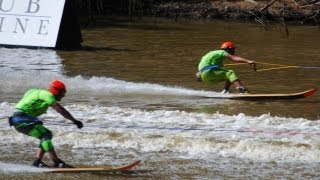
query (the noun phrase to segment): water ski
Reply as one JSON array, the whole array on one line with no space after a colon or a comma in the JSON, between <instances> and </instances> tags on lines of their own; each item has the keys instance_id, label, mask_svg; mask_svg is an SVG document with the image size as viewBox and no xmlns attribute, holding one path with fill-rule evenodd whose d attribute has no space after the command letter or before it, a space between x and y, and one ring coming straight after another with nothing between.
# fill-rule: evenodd
<instances>
[{"instance_id":1,"label":"water ski","mask_svg":"<svg viewBox=\"0 0 320 180\"><path fill-rule=\"evenodd\" d=\"M113 166L95 167L84 167L66 168L49 168L44 172L51 173L72 173L89 172L107 172L128 171L137 166L140 164L140 160L120 166Z\"/></svg>"},{"instance_id":2,"label":"water ski","mask_svg":"<svg viewBox=\"0 0 320 180\"><path fill-rule=\"evenodd\" d=\"M207 98L224 99L233 99L238 100L236 99L243 100L291 100L309 97L310 96L316 93L316 89L310 89L302 92L292 93L287 93L269 94L231 94L233 93L227 94L222 94L218 96L211 96Z\"/></svg>"}]
</instances>

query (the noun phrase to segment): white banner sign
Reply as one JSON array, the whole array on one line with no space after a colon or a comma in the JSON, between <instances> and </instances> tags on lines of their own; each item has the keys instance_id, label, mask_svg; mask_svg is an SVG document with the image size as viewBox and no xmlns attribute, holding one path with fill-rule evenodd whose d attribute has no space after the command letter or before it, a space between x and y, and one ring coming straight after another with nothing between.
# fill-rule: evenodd
<instances>
[{"instance_id":1,"label":"white banner sign","mask_svg":"<svg viewBox=\"0 0 320 180\"><path fill-rule=\"evenodd\" d=\"M0 44L7 45L27 46L46 47L55 47L65 2L65 0L0 0Z\"/></svg>"}]
</instances>

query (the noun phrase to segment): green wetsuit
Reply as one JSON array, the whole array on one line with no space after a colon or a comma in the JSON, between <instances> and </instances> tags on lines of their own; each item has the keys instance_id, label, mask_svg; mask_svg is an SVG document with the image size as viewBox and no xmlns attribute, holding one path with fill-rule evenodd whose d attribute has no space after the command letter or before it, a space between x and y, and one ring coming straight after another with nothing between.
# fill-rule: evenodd
<instances>
[{"instance_id":1,"label":"green wetsuit","mask_svg":"<svg viewBox=\"0 0 320 180\"><path fill-rule=\"evenodd\" d=\"M41 115L45 113L49 107L50 106L56 102L56 100L53 94L50 92L46 90L34 89L30 89L30 90L26 92L22 99L17 103L16 108L17 109L25 113L29 116L32 117L36 117Z\"/></svg>"},{"instance_id":2,"label":"green wetsuit","mask_svg":"<svg viewBox=\"0 0 320 180\"><path fill-rule=\"evenodd\" d=\"M238 78L233 70L229 70L222 68L223 66L223 62L225 59L225 57L228 53L224 50L214 50L216 51L211 51L202 57L198 65L198 69L201 73L201 77L203 82L210 85L211 84L224 81L225 80L229 80L231 83L238 79ZM217 65L217 68L207 69L201 72L202 69L209 66L213 66L211 65Z\"/></svg>"},{"instance_id":3,"label":"green wetsuit","mask_svg":"<svg viewBox=\"0 0 320 180\"><path fill-rule=\"evenodd\" d=\"M40 146L44 151L48 151L54 149L53 145L51 141L52 135L51 131L44 127L37 117L45 113L49 107L56 102L56 100L53 94L46 90L35 89L31 89L25 93L23 97L16 105L17 112L12 116L12 122L16 130L24 134L40 139Z\"/></svg>"}]
</instances>

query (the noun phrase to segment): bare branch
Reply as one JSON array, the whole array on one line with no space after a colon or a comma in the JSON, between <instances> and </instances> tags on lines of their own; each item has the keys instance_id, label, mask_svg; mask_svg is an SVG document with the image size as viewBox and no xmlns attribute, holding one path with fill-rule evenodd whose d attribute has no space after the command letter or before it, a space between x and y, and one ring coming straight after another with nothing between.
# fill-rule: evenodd
<instances>
[{"instance_id":1,"label":"bare branch","mask_svg":"<svg viewBox=\"0 0 320 180\"><path fill-rule=\"evenodd\" d=\"M271 0L267 5L260 9L260 11L263 11L268 8L277 1L279 0Z\"/></svg>"}]
</instances>

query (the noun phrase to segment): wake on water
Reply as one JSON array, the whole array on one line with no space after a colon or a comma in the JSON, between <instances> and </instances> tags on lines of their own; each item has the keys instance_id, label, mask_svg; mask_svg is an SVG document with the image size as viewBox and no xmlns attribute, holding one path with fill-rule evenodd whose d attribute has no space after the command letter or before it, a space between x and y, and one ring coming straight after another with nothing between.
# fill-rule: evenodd
<instances>
[{"instance_id":1,"label":"wake on water","mask_svg":"<svg viewBox=\"0 0 320 180\"><path fill-rule=\"evenodd\" d=\"M117 107L113 106L109 107L95 105L73 104L65 106L85 124L84 128L75 132L75 127L67 121L62 119L51 109L43 116L44 124L55 132L55 136L54 141L57 146L69 145L74 149L98 148L125 149L134 149L140 152L155 152L172 151L172 153L181 153L186 159L198 157L200 159L206 159L209 154L219 154L223 156L235 156L253 160L266 161L297 161L320 162L320 152L318 148L320 132L320 122L316 121L311 121L301 118L295 118L273 117L267 114L256 117L247 116L241 113L241 114L230 116L217 113L213 114L190 112L175 110L147 110ZM25 139L23 135L18 134L8 126L6 122L1 122L1 142L11 143L20 142L30 143L34 140L30 138ZM5 113L0 118L5 119L5 115L11 114L13 103L0 103L0 111Z\"/></svg>"}]
</instances>

